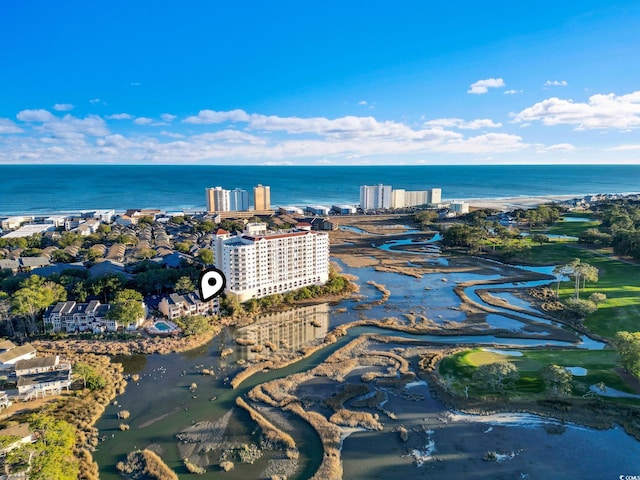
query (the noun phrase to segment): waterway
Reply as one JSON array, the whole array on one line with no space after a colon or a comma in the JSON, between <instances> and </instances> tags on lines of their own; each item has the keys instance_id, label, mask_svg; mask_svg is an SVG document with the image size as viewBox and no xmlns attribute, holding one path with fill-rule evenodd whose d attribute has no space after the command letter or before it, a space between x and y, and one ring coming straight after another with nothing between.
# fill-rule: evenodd
<instances>
[{"instance_id":1,"label":"waterway","mask_svg":"<svg viewBox=\"0 0 640 480\"><path fill-rule=\"evenodd\" d=\"M603 344L578 335L570 342L548 339L543 332L527 332L522 326L535 322L550 330L558 326L533 312L521 313L484 304L475 291L501 278L501 265L495 264L495 273L441 273L424 275L418 279L394 273L376 271L372 268L351 268L341 265L346 273L356 275L364 298L357 302L345 301L335 306L324 305L261 317L254 325L241 328L226 328L221 335L204 347L182 354L139 356L126 359L128 372L139 374L139 381L129 381L126 392L110 405L97 425L102 439L94 456L99 465L102 479L111 480L121 479L114 467L130 450L152 446L181 478L202 479L217 478L220 452L211 452L208 457L209 466L206 475L189 474L183 465L175 436L189 426L207 421L212 422L228 417L225 438L230 447L255 442L255 426L245 412L235 407L235 399L245 394L255 385L312 368L351 340L365 333L383 333L413 341L417 344L460 344L523 348L547 345L586 348L603 348ZM345 337L310 356L285 368L256 374L233 391L226 381L246 362L258 356L268 357L269 350L258 351L251 345L237 345L236 337L258 346L269 342L292 351L321 342L326 332L337 326L364 317L371 319L402 318L405 314L422 315L437 323L465 322L466 318L454 289L457 284L474 280L488 283L467 288L466 293L475 301L494 310L483 325L476 328L477 335L416 335L369 326L349 329ZM534 434L524 434L521 444L532 447L544 437L550 446L549 450L532 449L527 462L553 462L558 469L577 473L575 458L598 458L603 451L607 456L607 468L616 473L632 473L640 452L640 443L619 429L603 432L585 428L567 430L572 443L560 446L562 435L547 439L544 427L549 422L543 419ZM309 478L320 464L322 448L318 437L310 427L300 420L288 419L292 434L300 450L299 467L293 478ZM276 461L281 452L268 450L253 465L241 464L223 476L228 479L263 478L271 461ZM345 478L366 478L363 460L354 453L353 443L374 433L355 433L345 441ZM472 418L449 424L466 437L483 440L477 422ZM366 282L371 280L384 285L392 292L387 302L362 310L359 306L380 298L381 293ZM501 283L490 287L501 289L529 287L552 281L548 279L531 282ZM438 415L447 411L427 394L423 410ZM493 330L505 327L519 333L515 338L493 335ZM128 409L130 416L126 421L117 419L117 412ZM524 427L516 422L499 428L520 430ZM612 445L630 454L628 458L610 450ZM378 466L378 460L364 459L369 469ZM553 267L530 269L547 275ZM120 423L127 423L132 428L120 432ZM529 468L525 473L536 479L535 469ZM514 300L509 294L501 294L504 301ZM385 468L379 467L380 478L385 478ZM203 375L204 368L213 372L215 376ZM391 461L387 451L380 456ZM430 250L423 255L440 255ZM221 359L224 350L232 352Z\"/></svg>"}]
</instances>

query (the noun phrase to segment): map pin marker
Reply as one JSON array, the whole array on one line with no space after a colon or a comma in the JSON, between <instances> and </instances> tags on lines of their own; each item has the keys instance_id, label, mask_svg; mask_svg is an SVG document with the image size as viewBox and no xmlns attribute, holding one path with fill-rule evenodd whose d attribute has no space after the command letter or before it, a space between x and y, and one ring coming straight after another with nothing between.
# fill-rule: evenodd
<instances>
[{"instance_id":1,"label":"map pin marker","mask_svg":"<svg viewBox=\"0 0 640 480\"><path fill-rule=\"evenodd\" d=\"M199 292L201 301L204 302L208 301L219 295L224 291L226 284L226 279L223 272L215 268L209 268L202 271L199 280Z\"/></svg>"}]
</instances>

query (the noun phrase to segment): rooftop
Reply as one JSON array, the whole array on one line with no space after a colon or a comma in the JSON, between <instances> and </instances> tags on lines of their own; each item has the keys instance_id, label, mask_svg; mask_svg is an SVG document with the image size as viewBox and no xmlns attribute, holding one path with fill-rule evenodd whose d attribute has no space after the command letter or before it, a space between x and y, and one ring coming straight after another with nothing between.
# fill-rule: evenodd
<instances>
[{"instance_id":1,"label":"rooftop","mask_svg":"<svg viewBox=\"0 0 640 480\"><path fill-rule=\"evenodd\" d=\"M21 360L16 363L16 370L20 370L36 368L42 368L53 367L57 365L59 360L59 356L53 356L49 357L38 357L30 359L25 360Z\"/></svg>"},{"instance_id":2,"label":"rooftop","mask_svg":"<svg viewBox=\"0 0 640 480\"><path fill-rule=\"evenodd\" d=\"M51 383L56 382L65 381L70 379L71 371L69 370L53 370L55 371L39 373L35 374L23 375L18 378L17 387L25 386L34 385L45 383Z\"/></svg>"}]
</instances>

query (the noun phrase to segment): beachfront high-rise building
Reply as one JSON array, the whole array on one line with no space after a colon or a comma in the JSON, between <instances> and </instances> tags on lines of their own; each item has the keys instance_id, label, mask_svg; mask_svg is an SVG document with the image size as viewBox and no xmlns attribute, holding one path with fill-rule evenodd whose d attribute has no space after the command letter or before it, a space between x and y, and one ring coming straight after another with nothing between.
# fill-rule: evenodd
<instances>
[{"instance_id":1,"label":"beachfront high-rise building","mask_svg":"<svg viewBox=\"0 0 640 480\"><path fill-rule=\"evenodd\" d=\"M441 188L433 188L429 190L428 203L428 204L433 205L437 205L441 203L442 201L442 197L441 199L442 192Z\"/></svg>"},{"instance_id":2,"label":"beachfront high-rise building","mask_svg":"<svg viewBox=\"0 0 640 480\"><path fill-rule=\"evenodd\" d=\"M329 238L327 233L314 231L295 231L284 233L268 233L262 228L257 228L258 224L250 224L251 228L238 235L231 235L222 229L214 235L213 248L215 255L215 266L223 272L226 278L226 293L236 296L240 302L278 293L283 293L311 285L322 285L328 280L329 270Z\"/></svg>"},{"instance_id":3,"label":"beachfront high-rise building","mask_svg":"<svg viewBox=\"0 0 640 480\"><path fill-rule=\"evenodd\" d=\"M231 211L249 211L249 196L247 191L239 188L235 188L229 192L230 198L229 202L229 206Z\"/></svg>"},{"instance_id":4,"label":"beachfront high-rise building","mask_svg":"<svg viewBox=\"0 0 640 480\"><path fill-rule=\"evenodd\" d=\"M249 207L248 191L237 188L231 191L222 188L222 187L206 188L207 206L207 211L210 213L217 212L240 211L248 211Z\"/></svg>"},{"instance_id":5,"label":"beachfront high-rise building","mask_svg":"<svg viewBox=\"0 0 640 480\"><path fill-rule=\"evenodd\" d=\"M258 211L270 210L270 187L259 184L253 189L254 195L254 209Z\"/></svg>"},{"instance_id":6,"label":"beachfront high-rise building","mask_svg":"<svg viewBox=\"0 0 640 480\"><path fill-rule=\"evenodd\" d=\"M427 205L436 206L441 203L441 188L433 188L433 189L422 191L412 191L401 189L392 189L392 195L391 208L400 208L422 206Z\"/></svg>"},{"instance_id":7,"label":"beachfront high-rise building","mask_svg":"<svg viewBox=\"0 0 640 480\"><path fill-rule=\"evenodd\" d=\"M207 205L207 209L208 213L229 211L229 191L224 189L221 187L217 187L213 188L206 188Z\"/></svg>"},{"instance_id":8,"label":"beachfront high-rise building","mask_svg":"<svg viewBox=\"0 0 640 480\"><path fill-rule=\"evenodd\" d=\"M391 208L392 192L392 186L379 184L374 186L362 185L360 188L360 206L363 210L382 209L387 209Z\"/></svg>"},{"instance_id":9,"label":"beachfront high-rise building","mask_svg":"<svg viewBox=\"0 0 640 480\"><path fill-rule=\"evenodd\" d=\"M428 195L429 195L428 191L405 191L405 206L409 207L414 206L420 206L428 204Z\"/></svg>"},{"instance_id":10,"label":"beachfront high-rise building","mask_svg":"<svg viewBox=\"0 0 640 480\"><path fill-rule=\"evenodd\" d=\"M391 208L397 209L399 208L403 208L407 206L405 202L405 189L392 189L392 195Z\"/></svg>"}]
</instances>

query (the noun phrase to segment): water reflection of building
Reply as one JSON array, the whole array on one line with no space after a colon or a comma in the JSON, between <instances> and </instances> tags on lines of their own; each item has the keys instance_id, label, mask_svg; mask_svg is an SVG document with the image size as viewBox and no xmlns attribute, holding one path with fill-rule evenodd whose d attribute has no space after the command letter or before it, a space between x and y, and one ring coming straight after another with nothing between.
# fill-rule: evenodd
<instances>
[{"instance_id":1,"label":"water reflection of building","mask_svg":"<svg viewBox=\"0 0 640 480\"><path fill-rule=\"evenodd\" d=\"M267 356L271 354L271 349L263 346L272 342L278 349L295 350L309 344L316 339L322 338L327 334L329 325L329 308L327 303L303 307L283 312L276 312L259 316L255 323L243 327L239 327L236 331L236 338L240 338L242 343L251 343L251 345L238 345L238 358L251 359L257 356Z\"/></svg>"}]
</instances>

